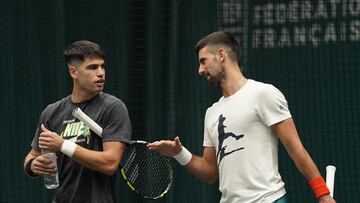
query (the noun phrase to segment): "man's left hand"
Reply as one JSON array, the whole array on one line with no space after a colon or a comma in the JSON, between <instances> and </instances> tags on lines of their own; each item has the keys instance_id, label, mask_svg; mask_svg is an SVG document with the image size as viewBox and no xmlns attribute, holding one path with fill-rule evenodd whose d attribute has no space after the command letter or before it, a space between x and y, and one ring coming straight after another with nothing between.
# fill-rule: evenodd
<instances>
[{"instance_id":1,"label":"man's left hand","mask_svg":"<svg viewBox=\"0 0 360 203\"><path fill-rule=\"evenodd\" d=\"M43 125L45 124L41 124L41 128L42 132L40 133L39 142L39 146L41 149L45 149L53 151L60 151L63 143L64 142L63 138L56 133L49 130Z\"/></svg>"}]
</instances>

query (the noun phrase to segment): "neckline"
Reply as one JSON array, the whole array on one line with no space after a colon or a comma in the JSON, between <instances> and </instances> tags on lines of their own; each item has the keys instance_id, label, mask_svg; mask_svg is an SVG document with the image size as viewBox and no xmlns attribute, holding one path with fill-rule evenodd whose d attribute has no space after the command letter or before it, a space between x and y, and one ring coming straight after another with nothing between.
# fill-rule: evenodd
<instances>
[{"instance_id":1,"label":"neckline","mask_svg":"<svg viewBox=\"0 0 360 203\"><path fill-rule=\"evenodd\" d=\"M242 87L233 94L227 97L222 96L220 99L222 101L227 101L234 97L235 96L239 94L245 90L249 83L250 81L251 83L252 79L247 79L247 80Z\"/></svg>"},{"instance_id":2,"label":"neckline","mask_svg":"<svg viewBox=\"0 0 360 203\"><path fill-rule=\"evenodd\" d=\"M98 93L91 98L87 100L80 102L73 102L71 98L71 93L68 97L68 101L72 104L76 106L79 106L85 103L87 103L91 102L97 98L99 97L102 92L100 92Z\"/></svg>"}]
</instances>

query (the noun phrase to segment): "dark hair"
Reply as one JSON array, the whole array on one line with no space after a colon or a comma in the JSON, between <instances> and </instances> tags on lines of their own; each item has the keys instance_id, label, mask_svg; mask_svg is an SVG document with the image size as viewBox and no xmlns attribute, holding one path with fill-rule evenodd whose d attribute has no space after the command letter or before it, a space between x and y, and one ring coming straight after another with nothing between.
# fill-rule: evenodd
<instances>
[{"instance_id":1,"label":"dark hair","mask_svg":"<svg viewBox=\"0 0 360 203\"><path fill-rule=\"evenodd\" d=\"M105 58L105 54L102 48L97 44L93 42L84 40L80 40L72 43L66 48L63 54L66 62L68 64L74 61L75 60L79 60L83 62L86 58L98 58L103 59Z\"/></svg>"},{"instance_id":2,"label":"dark hair","mask_svg":"<svg viewBox=\"0 0 360 203\"><path fill-rule=\"evenodd\" d=\"M209 45L212 46L224 46L229 49L228 50L229 56L232 60L237 61L240 48L240 46L238 42L233 36L233 35L227 32L223 31L218 31L210 34L204 37L198 41L195 47L197 55L201 49Z\"/></svg>"}]
</instances>

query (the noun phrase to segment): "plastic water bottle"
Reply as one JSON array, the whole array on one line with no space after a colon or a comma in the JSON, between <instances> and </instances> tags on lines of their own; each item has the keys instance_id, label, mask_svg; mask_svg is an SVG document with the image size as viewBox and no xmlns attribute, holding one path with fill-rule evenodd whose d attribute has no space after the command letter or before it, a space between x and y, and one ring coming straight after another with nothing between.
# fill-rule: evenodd
<instances>
[{"instance_id":1,"label":"plastic water bottle","mask_svg":"<svg viewBox=\"0 0 360 203\"><path fill-rule=\"evenodd\" d=\"M42 154L46 156L45 157L49 159L54 163L55 163L56 167L56 171L49 175L45 175L44 178L44 184L47 189L56 189L59 185L58 173L57 166L57 160L56 154L52 151L46 150L42 150Z\"/></svg>"}]
</instances>

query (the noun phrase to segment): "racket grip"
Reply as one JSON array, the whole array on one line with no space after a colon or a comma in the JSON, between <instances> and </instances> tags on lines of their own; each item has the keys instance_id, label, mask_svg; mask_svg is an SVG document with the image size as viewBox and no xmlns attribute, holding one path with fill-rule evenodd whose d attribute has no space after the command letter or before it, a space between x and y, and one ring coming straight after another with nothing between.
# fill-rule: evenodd
<instances>
[{"instance_id":1,"label":"racket grip","mask_svg":"<svg viewBox=\"0 0 360 203\"><path fill-rule=\"evenodd\" d=\"M336 167L331 165L327 165L329 166L326 166L326 184L328 188L330 190L330 194L332 198L333 196L334 187L334 183Z\"/></svg>"},{"instance_id":2,"label":"racket grip","mask_svg":"<svg viewBox=\"0 0 360 203\"><path fill-rule=\"evenodd\" d=\"M90 128L93 131L98 135L101 137L102 135L102 131L103 129L93 120L88 116L78 107L76 107L75 109L74 107L73 113L72 111L73 116L77 118Z\"/></svg>"}]
</instances>

